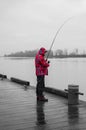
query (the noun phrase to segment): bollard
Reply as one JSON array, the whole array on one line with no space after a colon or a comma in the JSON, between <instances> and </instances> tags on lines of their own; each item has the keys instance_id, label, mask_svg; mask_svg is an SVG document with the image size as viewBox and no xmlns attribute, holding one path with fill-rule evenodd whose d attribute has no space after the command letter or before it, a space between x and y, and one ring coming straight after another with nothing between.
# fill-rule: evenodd
<instances>
[{"instance_id":1,"label":"bollard","mask_svg":"<svg viewBox=\"0 0 86 130\"><path fill-rule=\"evenodd\" d=\"M77 85L68 85L68 105L75 105L79 104L79 93L78 95L79 91L79 86Z\"/></svg>"}]
</instances>

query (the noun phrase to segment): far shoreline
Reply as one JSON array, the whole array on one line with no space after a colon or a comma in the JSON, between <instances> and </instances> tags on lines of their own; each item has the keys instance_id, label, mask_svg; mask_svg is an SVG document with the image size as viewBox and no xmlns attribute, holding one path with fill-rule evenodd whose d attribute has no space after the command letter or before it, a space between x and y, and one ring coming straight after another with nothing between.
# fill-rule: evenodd
<instances>
[{"instance_id":1,"label":"far shoreline","mask_svg":"<svg viewBox=\"0 0 86 130\"><path fill-rule=\"evenodd\" d=\"M54 59L61 58L86 58L86 55L70 55L64 56L66 55L61 55L57 56L49 57L51 59L56 58ZM27 57L23 56L0 56L0 57L11 58L28 58L26 59L31 58L35 58L35 56L25 56Z\"/></svg>"}]
</instances>

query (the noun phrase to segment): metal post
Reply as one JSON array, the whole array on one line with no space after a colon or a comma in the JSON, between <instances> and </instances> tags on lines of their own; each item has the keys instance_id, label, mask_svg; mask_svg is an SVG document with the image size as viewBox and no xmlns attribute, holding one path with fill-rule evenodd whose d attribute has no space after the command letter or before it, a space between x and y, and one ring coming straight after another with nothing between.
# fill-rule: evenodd
<instances>
[{"instance_id":1,"label":"metal post","mask_svg":"<svg viewBox=\"0 0 86 130\"><path fill-rule=\"evenodd\" d=\"M78 96L79 90L79 86L77 85L68 85L68 105L75 105L79 104L79 94Z\"/></svg>"}]
</instances>

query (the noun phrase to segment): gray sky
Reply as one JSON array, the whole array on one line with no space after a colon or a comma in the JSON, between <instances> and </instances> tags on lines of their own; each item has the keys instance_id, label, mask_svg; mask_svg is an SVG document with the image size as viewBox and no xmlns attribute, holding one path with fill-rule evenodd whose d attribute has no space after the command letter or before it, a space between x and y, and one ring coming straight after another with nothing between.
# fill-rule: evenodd
<instances>
[{"instance_id":1,"label":"gray sky","mask_svg":"<svg viewBox=\"0 0 86 130\"><path fill-rule=\"evenodd\" d=\"M74 16L72 19L67 22L61 30L56 39L54 45L52 49L54 50L57 49L63 49L67 48L67 49L71 50L75 48L84 49L86 49L86 4L86 0L0 0L0 55L7 54L14 52L20 51L31 50L39 48L42 46L47 47L45 48L49 49L56 32L63 22L67 19L72 16Z\"/></svg>"}]
</instances>

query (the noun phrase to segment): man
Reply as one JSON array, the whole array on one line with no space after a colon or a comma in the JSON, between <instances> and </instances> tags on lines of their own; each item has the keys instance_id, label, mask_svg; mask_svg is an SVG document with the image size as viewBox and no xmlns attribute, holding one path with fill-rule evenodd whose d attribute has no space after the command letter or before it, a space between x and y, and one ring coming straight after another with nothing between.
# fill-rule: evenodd
<instances>
[{"instance_id":1,"label":"man","mask_svg":"<svg viewBox=\"0 0 86 130\"><path fill-rule=\"evenodd\" d=\"M37 101L47 101L49 100L45 98L43 94L43 93L45 86L45 75L48 75L48 71L49 63L45 58L45 53L48 51L46 49L42 47L41 49L40 47L40 49L36 55L35 60L36 74L37 78L37 82L36 91Z\"/></svg>"}]
</instances>

